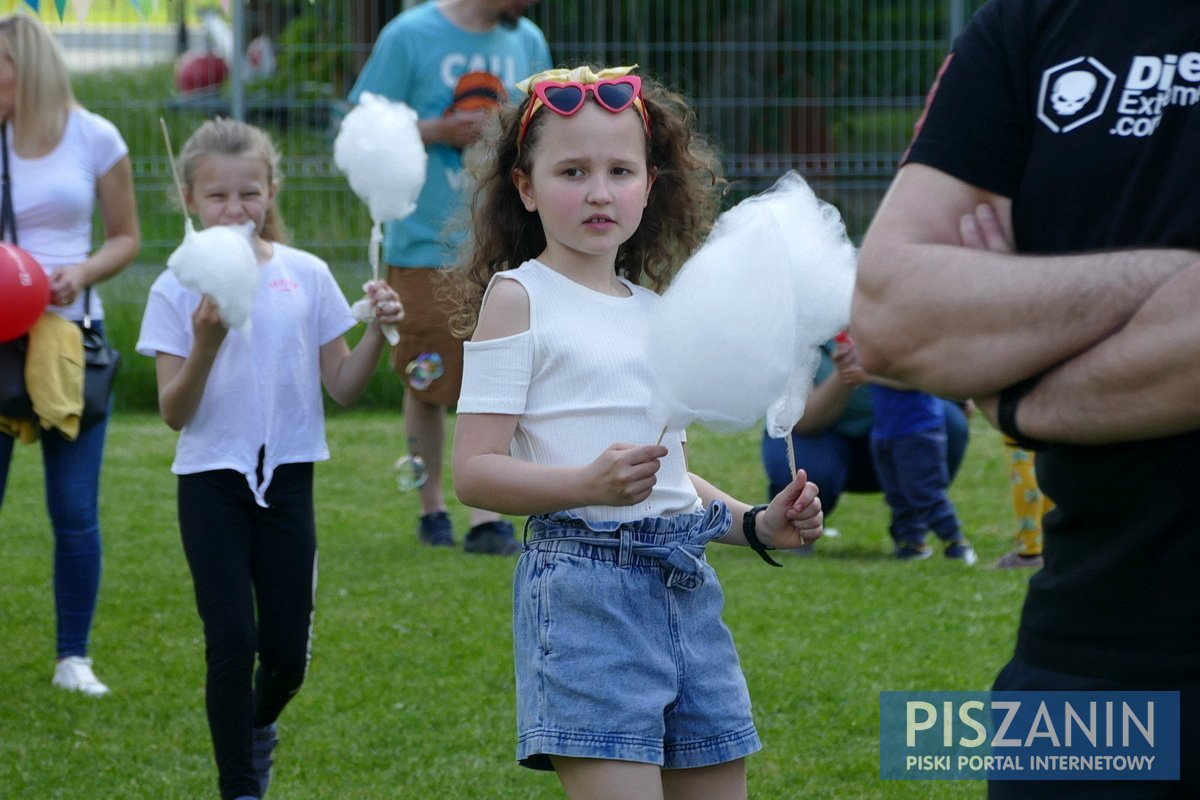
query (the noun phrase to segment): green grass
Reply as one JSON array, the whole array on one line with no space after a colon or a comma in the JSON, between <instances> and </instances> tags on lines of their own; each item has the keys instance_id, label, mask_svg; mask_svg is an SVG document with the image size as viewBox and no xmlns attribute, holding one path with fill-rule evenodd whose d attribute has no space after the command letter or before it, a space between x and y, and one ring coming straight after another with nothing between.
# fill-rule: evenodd
<instances>
[{"instance_id":1,"label":"green grass","mask_svg":"<svg viewBox=\"0 0 1200 800\"><path fill-rule=\"evenodd\" d=\"M390 465L403 450L402 422L398 414L351 411L330 415L329 436L334 461L317 467L317 507L321 557L313 659L307 685L283 716L273 796L308 800L412 798L552 798L561 796L554 776L522 770L513 763L514 727L510 618L512 561L420 547L415 540L416 497L396 490ZM823 541L812 558L785 556L783 569L771 569L745 548L708 548L728 594L726 618L738 644L766 749L748 762L753 798L983 798L982 782L881 781L878 777L878 693L882 690L983 690L1009 655L1028 572L991 571L983 566L1012 546L1006 468L998 435L976 418L968 457L951 493L983 562L971 570L939 558L910 565L889 561L885 511L880 496L847 496L831 521L842 537ZM111 423L101 494L106 566L91 650L100 675L114 691L100 701L64 693L49 686L54 652L50 568L51 537L42 499L39 448L18 445L0 520L6 554L0 562L0 610L5 642L0 675L0 797L198 798L215 796L215 777L203 708L203 641L176 527L171 460L176 436L151 414L120 414ZM748 501L764 492L755 433L716 435L698 427L689 433L692 468ZM467 513L455 504L451 511L461 531Z\"/></svg>"}]
</instances>

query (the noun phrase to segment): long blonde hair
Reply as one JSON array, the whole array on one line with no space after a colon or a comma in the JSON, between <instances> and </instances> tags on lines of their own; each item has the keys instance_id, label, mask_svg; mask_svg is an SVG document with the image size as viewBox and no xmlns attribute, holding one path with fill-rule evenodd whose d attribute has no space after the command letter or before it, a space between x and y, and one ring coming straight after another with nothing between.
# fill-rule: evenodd
<instances>
[{"instance_id":1,"label":"long blonde hair","mask_svg":"<svg viewBox=\"0 0 1200 800\"><path fill-rule=\"evenodd\" d=\"M16 136L20 141L57 143L61 139L69 110L79 105L74 96L65 62L49 30L36 18L24 13L13 13L0 17L0 56L7 55L13 62L17 77L13 109L11 118Z\"/></svg>"},{"instance_id":2,"label":"long blonde hair","mask_svg":"<svg viewBox=\"0 0 1200 800\"><path fill-rule=\"evenodd\" d=\"M226 118L218 117L202 124L188 139L184 145L179 158L183 183L190 190L193 186L196 171L203 158L215 155L261 157L267 166L269 183L276 189L275 198L268 209L260 235L263 239L274 242L287 243L290 237L278 206L278 189L282 182L280 167L280 154L268 134L259 128L249 124Z\"/></svg>"}]
</instances>

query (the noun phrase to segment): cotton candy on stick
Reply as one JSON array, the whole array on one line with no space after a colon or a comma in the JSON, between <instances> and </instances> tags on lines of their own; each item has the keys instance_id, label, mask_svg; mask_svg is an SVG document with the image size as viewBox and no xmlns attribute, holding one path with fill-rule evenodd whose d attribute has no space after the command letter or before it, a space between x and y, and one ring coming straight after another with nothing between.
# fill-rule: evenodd
<instances>
[{"instance_id":1,"label":"cotton candy on stick","mask_svg":"<svg viewBox=\"0 0 1200 800\"><path fill-rule=\"evenodd\" d=\"M819 360L818 346L848 325L856 256L835 208L819 200L800 176L791 171L768 191L750 198L721 215L704 245L687 261L663 297L647 348L657 386L649 411L650 419L665 430L679 430L695 420L715 430L743 430L766 416L769 435L784 438L802 415Z\"/></svg>"},{"instance_id":2,"label":"cotton candy on stick","mask_svg":"<svg viewBox=\"0 0 1200 800\"><path fill-rule=\"evenodd\" d=\"M352 189L368 206L373 221L368 254L374 280L379 278L381 245L383 240L382 226L387 221L403 219L414 211L425 180L427 156L417 124L417 114L408 106L365 91L356 106L343 119L333 147L335 164L345 174ZM360 300L354 307L356 317L369 317L369 305ZM384 334L393 345L399 340L394 326L385 326Z\"/></svg>"},{"instance_id":3,"label":"cotton candy on stick","mask_svg":"<svg viewBox=\"0 0 1200 800\"><path fill-rule=\"evenodd\" d=\"M781 193L779 198L766 197L786 231L787 260L800 313L796 321L797 350L787 390L768 409L766 420L768 434L775 438L786 437L802 416L820 360L819 347L848 326L857 262L855 248L847 236L841 216L835 207L819 199L798 173L789 171L770 191Z\"/></svg>"},{"instance_id":4,"label":"cotton candy on stick","mask_svg":"<svg viewBox=\"0 0 1200 800\"><path fill-rule=\"evenodd\" d=\"M259 279L259 268L250 240L256 226L252 221L238 225L219 225L196 231L189 216L185 221L185 233L183 243L167 258L167 264L182 285L209 296L216 305L222 322L228 327L248 335L250 330L250 316Z\"/></svg>"}]
</instances>

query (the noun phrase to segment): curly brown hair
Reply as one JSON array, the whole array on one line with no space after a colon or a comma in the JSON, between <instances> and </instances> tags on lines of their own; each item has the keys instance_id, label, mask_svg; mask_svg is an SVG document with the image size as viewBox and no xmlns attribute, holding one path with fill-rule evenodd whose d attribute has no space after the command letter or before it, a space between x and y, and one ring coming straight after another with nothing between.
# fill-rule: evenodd
<instances>
[{"instance_id":1,"label":"curly brown hair","mask_svg":"<svg viewBox=\"0 0 1200 800\"><path fill-rule=\"evenodd\" d=\"M725 184L715 149L696 129L696 117L683 96L651 78L642 77L643 101L651 124L647 143L647 164L656 177L639 228L618 250L615 266L617 275L660 292L689 255L703 242L715 219ZM517 134L522 116L530 99L528 95L519 106L503 108L491 121L476 157L467 161L476 183L465 226L469 230L458 262L439 291L451 308L451 328L455 334L467 339L475 329L484 292L496 272L514 268L544 252L547 243L539 215L526 210L512 179L516 169L530 175L545 114L534 114L518 152Z\"/></svg>"}]
</instances>

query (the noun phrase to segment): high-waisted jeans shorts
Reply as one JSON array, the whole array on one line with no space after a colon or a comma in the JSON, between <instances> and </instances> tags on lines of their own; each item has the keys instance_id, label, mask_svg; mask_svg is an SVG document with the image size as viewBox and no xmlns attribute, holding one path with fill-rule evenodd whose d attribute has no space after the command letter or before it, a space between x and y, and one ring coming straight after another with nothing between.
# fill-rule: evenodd
<instances>
[{"instance_id":1,"label":"high-waisted jeans shorts","mask_svg":"<svg viewBox=\"0 0 1200 800\"><path fill-rule=\"evenodd\" d=\"M693 768L736 760L762 748L752 720L748 690L730 632L721 619L724 597L715 573L704 557L704 544L729 530L730 511L718 500L706 512L644 519L631 523L587 523L567 513L531 517L526 526L526 548L517 566L514 590L514 634L518 713L518 759L527 768L552 769L550 755L653 763L668 768Z\"/></svg>"}]
</instances>

